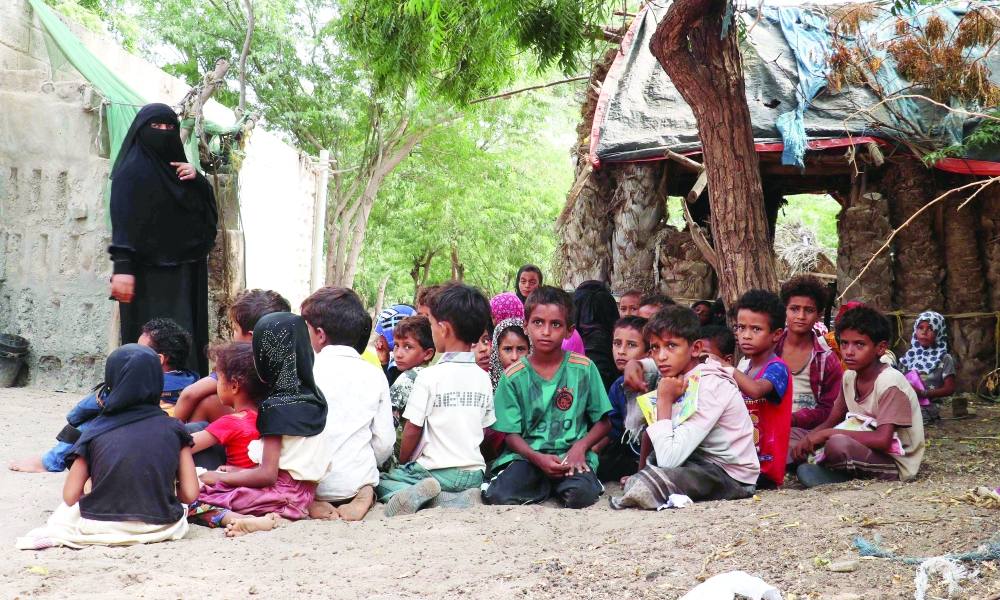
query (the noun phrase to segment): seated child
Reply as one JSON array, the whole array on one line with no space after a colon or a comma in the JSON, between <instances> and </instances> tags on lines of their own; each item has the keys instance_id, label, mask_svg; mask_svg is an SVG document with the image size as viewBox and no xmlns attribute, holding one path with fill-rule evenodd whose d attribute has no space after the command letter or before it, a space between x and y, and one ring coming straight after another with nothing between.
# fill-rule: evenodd
<instances>
[{"instance_id":1,"label":"seated child","mask_svg":"<svg viewBox=\"0 0 1000 600\"><path fill-rule=\"evenodd\" d=\"M827 304L828 298L827 286L813 275L799 275L788 280L781 288L781 298L785 308L787 326L775 346L775 352L788 366L792 374L792 426L790 447L808 431L826 419L840 390L843 370L839 357L816 328Z\"/></svg>"},{"instance_id":2,"label":"seated child","mask_svg":"<svg viewBox=\"0 0 1000 600\"><path fill-rule=\"evenodd\" d=\"M197 374L176 366L186 365L191 346L191 335L172 320L158 317L143 325L138 344L152 348L158 355L162 366L164 383L159 406L170 414L179 395L197 379ZM24 472L60 472L67 468L67 457L80 430L85 429L91 420L101 412L96 393L92 392L78 403L67 415L68 425L58 437L58 442L45 454L15 461L9 464L10 470Z\"/></svg>"},{"instance_id":3,"label":"seated child","mask_svg":"<svg viewBox=\"0 0 1000 600\"><path fill-rule=\"evenodd\" d=\"M231 328L233 333L232 340L238 342L251 342L253 330L260 318L273 312L290 312L290 303L278 293L270 290L251 289L242 291L234 300L228 311ZM211 422L232 410L221 403L216 393L216 379L213 374L199 380L184 390L178 401L173 416L186 423Z\"/></svg>"},{"instance_id":4,"label":"seated child","mask_svg":"<svg viewBox=\"0 0 1000 600\"><path fill-rule=\"evenodd\" d=\"M493 469L499 471L482 494L486 504L525 504L542 502L553 496L568 508L582 508L592 505L604 491L597 477L598 456L589 450L611 430L608 417L611 407L598 370L590 360L575 353L563 352L561 344L573 330L573 303L566 291L550 286L539 286L525 302L527 330L534 351L507 369L496 390L496 430L505 433L507 451L494 462Z\"/></svg>"},{"instance_id":5,"label":"seated child","mask_svg":"<svg viewBox=\"0 0 1000 600\"><path fill-rule=\"evenodd\" d=\"M249 443L248 456L257 465L252 468L227 467L225 471L208 471L199 476L203 485L196 502L189 508L189 515L211 526L226 526L226 536L237 536L252 532L272 529L285 520L305 519L315 498L316 486L331 470L330 453L323 432L326 426L327 404L313 378L314 353L306 323L301 317L287 312L276 312L262 317L254 327L252 344L256 369L267 390L267 396L259 403L257 427L262 439Z\"/></svg>"},{"instance_id":6,"label":"seated child","mask_svg":"<svg viewBox=\"0 0 1000 600\"><path fill-rule=\"evenodd\" d=\"M792 383L789 368L775 353L774 349L784 327L785 309L777 295L763 290L752 290L742 295L736 305L736 337L744 357L734 371L733 376L746 402L754 423L761 476L758 487L782 486L785 476L785 468L788 456L792 403Z\"/></svg>"},{"instance_id":7,"label":"seated child","mask_svg":"<svg viewBox=\"0 0 1000 600\"><path fill-rule=\"evenodd\" d=\"M650 462L625 482L623 495L610 499L612 508L658 509L667 506L672 495L682 495L696 501L746 498L753 495L759 474L759 465L754 444L754 429L746 406L731 374L711 357L700 363L703 352L699 319L691 310L678 306L665 308L645 326L645 337L660 377L656 390L656 420L646 428L644 436L648 439L655 453Z\"/></svg>"},{"instance_id":8,"label":"seated child","mask_svg":"<svg viewBox=\"0 0 1000 600\"><path fill-rule=\"evenodd\" d=\"M620 296L618 304L620 317L634 316L638 316L638 312L642 298L642 292L633 288Z\"/></svg>"},{"instance_id":9,"label":"seated child","mask_svg":"<svg viewBox=\"0 0 1000 600\"><path fill-rule=\"evenodd\" d=\"M493 334L490 357L490 377L494 391L505 370L521 358L528 355L531 350L531 345L525 330L524 319L519 317L511 317L498 322Z\"/></svg>"},{"instance_id":10,"label":"seated child","mask_svg":"<svg viewBox=\"0 0 1000 600\"><path fill-rule=\"evenodd\" d=\"M698 316L701 326L707 326L711 324L713 320L713 303L706 300L698 300L692 304L691 309Z\"/></svg>"},{"instance_id":11,"label":"seated child","mask_svg":"<svg viewBox=\"0 0 1000 600\"><path fill-rule=\"evenodd\" d=\"M192 457L190 436L179 422L165 415L159 406L163 383L163 370L160 359L152 349L136 344L127 344L112 352L105 364L105 381L96 393L102 405L99 413L84 429L68 455L72 463L63 488L63 502L48 519L47 524L16 540L18 549L36 550L57 546L79 548L90 545L125 545L181 539L188 529L184 506L197 497L198 482ZM89 492L85 493L87 481L91 483Z\"/></svg>"},{"instance_id":12,"label":"seated child","mask_svg":"<svg viewBox=\"0 0 1000 600\"><path fill-rule=\"evenodd\" d=\"M388 385L392 385L401 372L396 365L392 355L392 351L394 347L394 327L404 319L418 313L414 308L405 304L397 304L383 309L376 318L375 329L374 349L382 366Z\"/></svg>"},{"instance_id":13,"label":"seated child","mask_svg":"<svg viewBox=\"0 0 1000 600\"><path fill-rule=\"evenodd\" d=\"M460 495L442 497L443 503L454 502L456 506L470 503L482 483L486 465L480 450L484 428L494 424L492 389L488 374L478 366L471 350L490 321L489 303L477 289L454 283L432 297L430 323L436 350L443 354L437 364L425 368L417 376L403 415L405 422L399 458L400 465L382 474L376 491L380 501L385 502L387 516L413 513L445 492Z\"/></svg>"},{"instance_id":14,"label":"seated child","mask_svg":"<svg viewBox=\"0 0 1000 600\"><path fill-rule=\"evenodd\" d=\"M882 314L872 308L861 307L848 310L837 322L836 330L847 369L842 379L842 389L828 418L799 441L794 450L794 459L802 463L815 451L822 448L822 459L816 464L801 464L796 471L799 480L807 487L840 482L855 478L871 477L884 480L910 480L917 474L924 452L924 433L918 398L903 375L879 360L889 343L890 324ZM862 427L843 427L853 421L862 423Z\"/></svg>"},{"instance_id":15,"label":"seated child","mask_svg":"<svg viewBox=\"0 0 1000 600\"><path fill-rule=\"evenodd\" d=\"M522 301L512 292L503 292L493 297L490 301L491 314L493 323L498 324L504 320L517 318L523 321L524 313L524 309Z\"/></svg>"},{"instance_id":16,"label":"seated child","mask_svg":"<svg viewBox=\"0 0 1000 600\"><path fill-rule=\"evenodd\" d=\"M669 297L663 294L652 294L642 298L637 315L643 318L650 319L660 310L668 306L674 305L677 303Z\"/></svg>"},{"instance_id":17,"label":"seated child","mask_svg":"<svg viewBox=\"0 0 1000 600\"><path fill-rule=\"evenodd\" d=\"M505 370L511 365L530 353L531 345L524 328L524 321L522 317L511 317L500 321L494 331L490 356L490 378L494 392ZM503 451L506 435L492 428L484 428L484 439L481 449L485 460L489 463L496 459ZM523 315L523 305L520 313ZM498 314L494 309L494 315Z\"/></svg>"},{"instance_id":18,"label":"seated child","mask_svg":"<svg viewBox=\"0 0 1000 600\"><path fill-rule=\"evenodd\" d=\"M493 347L493 336L495 329L491 318L487 323L487 327L471 349L475 356L475 361L479 368L490 374L490 359Z\"/></svg>"},{"instance_id":19,"label":"seated child","mask_svg":"<svg viewBox=\"0 0 1000 600\"><path fill-rule=\"evenodd\" d=\"M948 351L948 336L947 327L943 316L933 311L925 311L917 317L911 337L911 347L900 360L900 369L908 378L920 402L924 425L940 419L938 402L955 392L956 367L955 360Z\"/></svg>"},{"instance_id":20,"label":"seated child","mask_svg":"<svg viewBox=\"0 0 1000 600\"><path fill-rule=\"evenodd\" d=\"M430 302L433 296L443 289L447 285L431 285L429 286L422 286L416 296L416 308L417 314L427 317L430 317Z\"/></svg>"},{"instance_id":21,"label":"seated child","mask_svg":"<svg viewBox=\"0 0 1000 600\"><path fill-rule=\"evenodd\" d=\"M266 395L265 387L258 377L254 362L252 345L247 342L233 342L213 348L210 353L214 363L217 377L217 395L224 405L233 409L232 413L225 414L211 423L203 430L192 434L194 445L192 451L196 453L220 444L225 448L225 464L248 470L256 466L249 458L248 447L250 442L260 438L256 425L258 413L258 404Z\"/></svg>"},{"instance_id":22,"label":"seated child","mask_svg":"<svg viewBox=\"0 0 1000 600\"><path fill-rule=\"evenodd\" d=\"M311 518L361 520L374 503L374 487L379 481L379 466L390 458L396 438L393 424L389 387L382 371L362 359L360 355L371 333L372 321L356 293L348 288L336 287L322 287L303 301L300 311L307 324L313 348L317 353L313 371L317 386L325 397L328 407L325 430L321 435L326 439L330 455L331 472L319 482L316 491L316 501L310 508ZM397 344L403 342L397 334L394 339ZM395 333L399 333L401 323L395 326Z\"/></svg>"},{"instance_id":23,"label":"seated child","mask_svg":"<svg viewBox=\"0 0 1000 600\"><path fill-rule=\"evenodd\" d=\"M623 477L634 474L638 469L641 435L646 425L642 412L635 404L635 394L627 393L624 386L624 377L620 376L612 384L608 392L608 397L613 409L609 415L611 429L608 435L591 449L599 455L598 478L602 481L617 481ZM613 356L617 370L622 373L629 361L641 359L647 355L647 348L643 333L647 320L637 316L626 316L619 319L614 325L612 344Z\"/></svg>"},{"instance_id":24,"label":"seated child","mask_svg":"<svg viewBox=\"0 0 1000 600\"><path fill-rule=\"evenodd\" d=\"M702 347L704 352L716 358L719 362L725 366L731 366L733 362L735 353L736 343L735 337L731 329L722 325L709 324L701 327L699 334L699 338L702 343Z\"/></svg>"},{"instance_id":25,"label":"seated child","mask_svg":"<svg viewBox=\"0 0 1000 600\"><path fill-rule=\"evenodd\" d=\"M399 322L394 331L394 358L401 373L390 389L390 394L394 423L398 427L401 416L404 411L415 380L420 371L430 364L435 355L435 349L429 319L421 315L416 315Z\"/></svg>"}]
</instances>

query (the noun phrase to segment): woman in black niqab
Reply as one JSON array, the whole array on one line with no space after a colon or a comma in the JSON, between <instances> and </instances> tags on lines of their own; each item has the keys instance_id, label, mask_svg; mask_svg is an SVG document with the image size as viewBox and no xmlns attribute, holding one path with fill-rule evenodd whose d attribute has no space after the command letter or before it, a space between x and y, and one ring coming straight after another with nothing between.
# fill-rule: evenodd
<instances>
[{"instance_id":1,"label":"woman in black niqab","mask_svg":"<svg viewBox=\"0 0 1000 600\"><path fill-rule=\"evenodd\" d=\"M583 340L587 358L592 360L600 373L606 390L619 376L612 352L612 342L614 325L619 317L618 305L606 283L591 279L581 284L575 290L573 299L575 316L574 322Z\"/></svg>"},{"instance_id":2,"label":"woman in black niqab","mask_svg":"<svg viewBox=\"0 0 1000 600\"><path fill-rule=\"evenodd\" d=\"M218 214L212 187L206 179L186 162L177 115L165 104L150 104L140 110L126 135L111 174L111 204L112 240L109 250L113 264L112 297L120 301L121 343L137 342L145 322L158 317L171 318L193 335L194 347L187 365L171 365L176 369L186 368L207 375L208 307L207 257L215 242Z\"/></svg>"}]
</instances>

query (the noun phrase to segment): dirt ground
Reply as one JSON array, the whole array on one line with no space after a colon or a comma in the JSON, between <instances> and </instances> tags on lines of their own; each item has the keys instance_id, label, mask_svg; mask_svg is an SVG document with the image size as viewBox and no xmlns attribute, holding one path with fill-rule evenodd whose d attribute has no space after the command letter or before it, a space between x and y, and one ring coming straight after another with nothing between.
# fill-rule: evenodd
<instances>
[{"instance_id":1,"label":"dirt ground","mask_svg":"<svg viewBox=\"0 0 1000 600\"><path fill-rule=\"evenodd\" d=\"M477 507L467 510L432 509L389 520L377 506L363 523L301 522L237 539L226 539L221 531L193 526L185 540L137 547L16 551L13 539L43 522L59 502L62 474L23 474L0 469L0 598L240 598L255 597L392 598L678 598L710 575L742 569L776 586L787 599L881 599L913 597L915 567L883 559L860 559L854 572L830 572L826 562L858 558L851 541L858 535L880 538L883 546L905 556L930 556L971 550L999 533L1000 511L949 501L978 485L1000 486L1000 439L962 439L1000 435L1000 405L976 404L974 419L945 421L929 430L930 444L919 478L910 484L857 482L806 491L793 484L743 501L701 503L685 509L657 512L611 511L605 498L589 509L574 511L549 506ZM12 458L43 452L52 441L76 396L31 389L0 390L0 460L5 467ZM955 597L985 600L1000 595L1000 564L979 563L979 574ZM931 597L947 597L940 586Z\"/></svg>"}]
</instances>

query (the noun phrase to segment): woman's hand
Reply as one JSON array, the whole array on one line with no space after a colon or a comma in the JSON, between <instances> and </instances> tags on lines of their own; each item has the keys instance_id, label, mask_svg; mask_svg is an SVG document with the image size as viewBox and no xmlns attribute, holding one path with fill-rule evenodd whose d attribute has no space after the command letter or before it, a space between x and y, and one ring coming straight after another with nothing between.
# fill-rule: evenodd
<instances>
[{"instance_id":1,"label":"woman's hand","mask_svg":"<svg viewBox=\"0 0 1000 600\"><path fill-rule=\"evenodd\" d=\"M175 167L178 178L182 181L190 180L196 178L196 170L190 163L182 162L171 162L170 165Z\"/></svg>"},{"instance_id":2,"label":"woman's hand","mask_svg":"<svg viewBox=\"0 0 1000 600\"><path fill-rule=\"evenodd\" d=\"M134 298L135 279L134 275L126 274L114 274L111 279L111 294L112 298L123 303L130 303Z\"/></svg>"}]
</instances>

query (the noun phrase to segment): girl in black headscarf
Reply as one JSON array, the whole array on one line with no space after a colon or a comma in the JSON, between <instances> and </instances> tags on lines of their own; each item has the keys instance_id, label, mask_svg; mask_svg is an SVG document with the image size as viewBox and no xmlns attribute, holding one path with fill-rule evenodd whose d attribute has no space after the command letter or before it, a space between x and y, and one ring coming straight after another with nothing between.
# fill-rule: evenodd
<instances>
[{"instance_id":1,"label":"girl in black headscarf","mask_svg":"<svg viewBox=\"0 0 1000 600\"><path fill-rule=\"evenodd\" d=\"M186 160L179 132L179 121L173 110L164 104L150 104L141 109L127 133L112 171L111 204L112 240L109 250L114 266L111 289L111 296L120 302L122 344L138 341L143 324L156 317L171 318L192 334L195 343L187 367L203 375L207 374L208 310L207 257L215 242L218 214L212 187Z\"/></svg>"},{"instance_id":2,"label":"girl in black headscarf","mask_svg":"<svg viewBox=\"0 0 1000 600\"><path fill-rule=\"evenodd\" d=\"M259 377L268 387L268 395L259 405L257 424L262 440L262 449L256 451L252 441L249 448L250 458L258 463L258 467L231 472L209 472L200 476L204 486L190 515L202 524L227 527L227 536L272 529L284 519L294 520L306 518L314 501L317 482L331 472L331 453L323 435L327 417L327 402L313 379L314 355L305 321L299 315L283 312L268 314L260 319L253 330L254 361Z\"/></svg>"},{"instance_id":3,"label":"girl in black headscarf","mask_svg":"<svg viewBox=\"0 0 1000 600\"><path fill-rule=\"evenodd\" d=\"M527 296L543 283L543 277L540 268L532 264L526 264L519 269L515 278L515 293L523 304L526 300Z\"/></svg>"},{"instance_id":4,"label":"girl in black headscarf","mask_svg":"<svg viewBox=\"0 0 1000 600\"><path fill-rule=\"evenodd\" d=\"M159 358L153 350L136 344L128 344L114 351L105 363L105 380L96 393L101 413L88 423L70 453L71 466L63 489L63 503L53 513L45 527L34 530L16 542L20 549L38 549L59 545L78 548L87 545L119 545L156 542L183 537L188 528L185 506L197 497L198 483L190 446L193 441L180 422L167 416L159 407L163 384L163 373ZM84 494L87 480L91 482L90 492Z\"/></svg>"},{"instance_id":5,"label":"girl in black headscarf","mask_svg":"<svg viewBox=\"0 0 1000 600\"><path fill-rule=\"evenodd\" d=\"M618 306L607 285L600 281L590 280L579 285L574 294L574 306L576 327L583 339L587 358L591 359L598 369L607 390L619 375L612 354L612 342L614 326L619 317Z\"/></svg>"}]
</instances>

